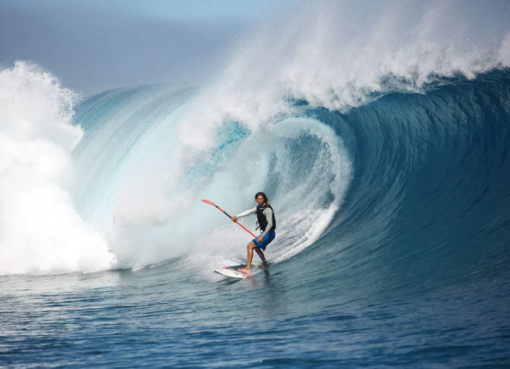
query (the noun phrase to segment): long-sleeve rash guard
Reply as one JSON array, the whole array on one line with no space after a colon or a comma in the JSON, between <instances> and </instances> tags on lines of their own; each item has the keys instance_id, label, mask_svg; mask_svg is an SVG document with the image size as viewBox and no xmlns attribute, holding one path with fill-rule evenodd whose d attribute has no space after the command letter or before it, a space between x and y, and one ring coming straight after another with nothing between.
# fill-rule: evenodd
<instances>
[{"instance_id":1,"label":"long-sleeve rash guard","mask_svg":"<svg viewBox=\"0 0 510 369\"><path fill-rule=\"evenodd\" d=\"M273 216L273 212L271 208L270 207L266 207L263 211L263 215L265 216L267 221L267 225L265 230L261 235L260 237L263 237L272 229L273 225L273 220L272 222ZM250 209L237 215L238 218L247 216L253 214L257 213L257 207Z\"/></svg>"}]
</instances>

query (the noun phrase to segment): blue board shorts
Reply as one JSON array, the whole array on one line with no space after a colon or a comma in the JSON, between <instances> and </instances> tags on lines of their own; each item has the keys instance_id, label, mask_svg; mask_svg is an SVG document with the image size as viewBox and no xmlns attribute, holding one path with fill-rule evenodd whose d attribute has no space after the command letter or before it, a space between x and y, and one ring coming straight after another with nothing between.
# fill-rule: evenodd
<instances>
[{"instance_id":1,"label":"blue board shorts","mask_svg":"<svg viewBox=\"0 0 510 369\"><path fill-rule=\"evenodd\" d=\"M262 250L265 251L267 245L271 243L274 239L276 235L275 231L269 231L264 237L263 242L258 243L257 239L253 239L254 244L258 247L257 248ZM262 233L259 236L259 238L262 234Z\"/></svg>"}]
</instances>

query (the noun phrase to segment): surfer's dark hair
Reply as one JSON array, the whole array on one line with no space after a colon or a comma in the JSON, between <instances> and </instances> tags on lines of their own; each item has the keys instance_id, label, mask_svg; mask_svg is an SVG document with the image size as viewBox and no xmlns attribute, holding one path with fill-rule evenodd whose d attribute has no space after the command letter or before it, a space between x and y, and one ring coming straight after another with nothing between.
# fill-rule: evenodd
<instances>
[{"instance_id":1,"label":"surfer's dark hair","mask_svg":"<svg viewBox=\"0 0 510 369\"><path fill-rule=\"evenodd\" d=\"M269 201L266 195L264 195L266 194L262 192L258 192L255 196L255 200L260 196L262 196L264 199L265 203L269 205Z\"/></svg>"}]
</instances>

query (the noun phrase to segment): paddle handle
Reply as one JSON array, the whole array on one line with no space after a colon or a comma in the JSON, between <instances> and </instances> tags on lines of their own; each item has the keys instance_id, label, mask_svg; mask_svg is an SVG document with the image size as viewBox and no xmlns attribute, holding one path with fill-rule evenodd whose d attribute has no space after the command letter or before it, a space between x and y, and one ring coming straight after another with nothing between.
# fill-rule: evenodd
<instances>
[{"instance_id":1,"label":"paddle handle","mask_svg":"<svg viewBox=\"0 0 510 369\"><path fill-rule=\"evenodd\" d=\"M226 211L222 209L218 206L212 202L208 200L202 200L203 202L214 206L219 210L222 212L231 219L232 218ZM241 227L251 235L255 238L259 238L239 222L235 221L235 223L239 225Z\"/></svg>"},{"instance_id":2,"label":"paddle handle","mask_svg":"<svg viewBox=\"0 0 510 369\"><path fill-rule=\"evenodd\" d=\"M244 226L240 223L236 221L234 222L237 224L245 230L251 235L255 238L259 238ZM231 218L226 212L225 214Z\"/></svg>"}]
</instances>

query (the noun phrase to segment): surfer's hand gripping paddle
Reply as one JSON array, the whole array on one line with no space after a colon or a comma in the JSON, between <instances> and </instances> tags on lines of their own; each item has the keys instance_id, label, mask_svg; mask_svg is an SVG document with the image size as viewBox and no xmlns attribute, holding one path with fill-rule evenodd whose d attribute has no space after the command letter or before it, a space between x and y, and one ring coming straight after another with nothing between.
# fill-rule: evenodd
<instances>
[{"instance_id":1,"label":"surfer's hand gripping paddle","mask_svg":"<svg viewBox=\"0 0 510 369\"><path fill-rule=\"evenodd\" d=\"M222 212L231 219L232 217L225 211L212 202L208 200L201 200L205 203L214 206L219 210ZM245 230L251 235L255 238L257 238L257 236L256 236L250 231L240 223L237 221L234 222L237 224Z\"/></svg>"}]
</instances>

